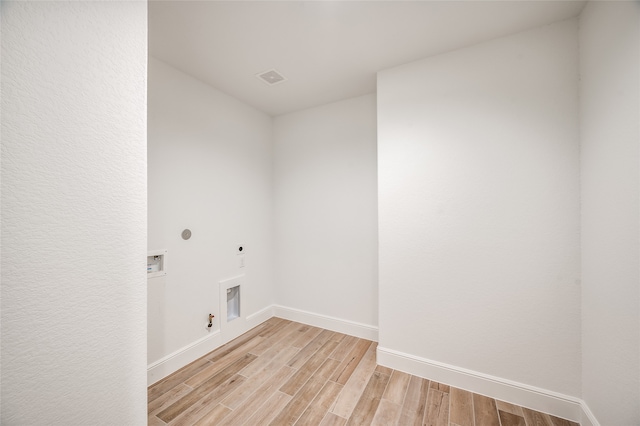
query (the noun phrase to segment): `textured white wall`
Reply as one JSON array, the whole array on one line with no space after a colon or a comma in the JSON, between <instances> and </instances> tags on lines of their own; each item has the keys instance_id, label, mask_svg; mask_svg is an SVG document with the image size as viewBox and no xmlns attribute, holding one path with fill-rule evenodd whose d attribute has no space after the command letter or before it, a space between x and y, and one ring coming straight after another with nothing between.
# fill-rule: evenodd
<instances>
[{"instance_id":1,"label":"textured white wall","mask_svg":"<svg viewBox=\"0 0 640 426\"><path fill-rule=\"evenodd\" d=\"M623 425L640 424L640 161L640 2L589 2L580 17L581 92L582 240L582 327L583 398L602 425Z\"/></svg>"},{"instance_id":2,"label":"textured white wall","mask_svg":"<svg viewBox=\"0 0 640 426\"><path fill-rule=\"evenodd\" d=\"M272 202L272 118L153 58L150 58L149 73L149 134L148 151L149 201L148 246L149 250L168 249L166 277L148 279L148 362L153 362L208 335L205 326L209 312L216 314L214 330L219 329L219 302L218 281L245 273L242 301L243 315L250 315L274 303L272 245L273 213ZM239 269L236 244L244 244L246 248L246 267ZM186 241L180 237L184 228L192 229L192 238Z\"/></svg>"},{"instance_id":3,"label":"textured white wall","mask_svg":"<svg viewBox=\"0 0 640 426\"><path fill-rule=\"evenodd\" d=\"M373 94L281 116L275 118L275 209L277 302L283 306L377 327L377 257L376 158L376 106Z\"/></svg>"},{"instance_id":4,"label":"textured white wall","mask_svg":"<svg viewBox=\"0 0 640 426\"><path fill-rule=\"evenodd\" d=\"M579 193L577 67L577 22L573 20L529 31L380 72L378 76L378 146L380 302L380 346L432 360L571 395L580 395Z\"/></svg>"},{"instance_id":5,"label":"textured white wall","mask_svg":"<svg viewBox=\"0 0 640 426\"><path fill-rule=\"evenodd\" d=\"M31 425L146 424L145 334L146 326L144 257L146 250L146 87L147 11L146 2L2 2L2 392L2 424Z\"/></svg>"}]
</instances>

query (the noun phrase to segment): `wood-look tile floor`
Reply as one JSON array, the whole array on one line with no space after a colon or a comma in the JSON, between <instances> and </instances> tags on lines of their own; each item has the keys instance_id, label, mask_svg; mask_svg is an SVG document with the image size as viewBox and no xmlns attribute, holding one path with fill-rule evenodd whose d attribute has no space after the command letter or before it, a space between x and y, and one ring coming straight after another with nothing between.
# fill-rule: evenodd
<instances>
[{"instance_id":1,"label":"wood-look tile floor","mask_svg":"<svg viewBox=\"0 0 640 426\"><path fill-rule=\"evenodd\" d=\"M376 365L376 343L366 340L278 318L271 319L148 388L148 425L327 425L401 425L512 426L578 426L572 422L439 383Z\"/></svg>"}]
</instances>

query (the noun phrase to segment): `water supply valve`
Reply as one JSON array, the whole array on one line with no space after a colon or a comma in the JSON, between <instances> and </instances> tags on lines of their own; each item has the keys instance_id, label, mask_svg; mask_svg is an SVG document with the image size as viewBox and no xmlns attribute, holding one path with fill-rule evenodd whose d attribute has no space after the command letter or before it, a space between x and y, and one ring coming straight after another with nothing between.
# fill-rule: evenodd
<instances>
[{"instance_id":1,"label":"water supply valve","mask_svg":"<svg viewBox=\"0 0 640 426\"><path fill-rule=\"evenodd\" d=\"M211 331L211 327L213 327L213 320L216 316L212 314L209 314L209 324L207 324L207 331Z\"/></svg>"}]
</instances>

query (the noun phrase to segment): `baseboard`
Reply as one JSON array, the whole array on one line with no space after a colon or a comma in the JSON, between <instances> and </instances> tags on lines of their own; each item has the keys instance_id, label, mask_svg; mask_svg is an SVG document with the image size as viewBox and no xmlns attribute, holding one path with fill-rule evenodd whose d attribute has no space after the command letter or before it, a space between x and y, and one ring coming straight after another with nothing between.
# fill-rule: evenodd
<instances>
[{"instance_id":1,"label":"baseboard","mask_svg":"<svg viewBox=\"0 0 640 426\"><path fill-rule=\"evenodd\" d=\"M247 324L252 328L273 317L274 315L273 309L273 305L270 305L257 312L246 317Z\"/></svg>"},{"instance_id":2,"label":"baseboard","mask_svg":"<svg viewBox=\"0 0 640 426\"><path fill-rule=\"evenodd\" d=\"M147 385L149 386L221 346L236 337L236 333L232 334L228 333L222 333L219 329L199 339L148 365L147 378ZM273 306L271 305L257 312L246 317L244 326L239 330L240 334L244 333L272 317L273 317Z\"/></svg>"},{"instance_id":3,"label":"baseboard","mask_svg":"<svg viewBox=\"0 0 640 426\"><path fill-rule=\"evenodd\" d=\"M582 411L581 422L580 421L581 426L600 426L600 424L587 405L585 401L581 401L581 407Z\"/></svg>"},{"instance_id":4,"label":"baseboard","mask_svg":"<svg viewBox=\"0 0 640 426\"><path fill-rule=\"evenodd\" d=\"M597 422L590 424L584 421L583 410L590 412L582 400L574 397L520 383L443 363L422 358L378 346L377 351L377 364L436 381L525 407L535 410L551 414L558 417L591 426L599 426Z\"/></svg>"},{"instance_id":5,"label":"baseboard","mask_svg":"<svg viewBox=\"0 0 640 426\"><path fill-rule=\"evenodd\" d=\"M273 305L273 312L274 316L289 320L346 334L365 339L374 341L378 341L378 328L373 326L310 312L278 305Z\"/></svg>"},{"instance_id":6,"label":"baseboard","mask_svg":"<svg viewBox=\"0 0 640 426\"><path fill-rule=\"evenodd\" d=\"M149 386L210 352L223 344L222 336L219 330L209 334L194 342L179 349L155 362L148 365L147 376L147 385Z\"/></svg>"}]
</instances>

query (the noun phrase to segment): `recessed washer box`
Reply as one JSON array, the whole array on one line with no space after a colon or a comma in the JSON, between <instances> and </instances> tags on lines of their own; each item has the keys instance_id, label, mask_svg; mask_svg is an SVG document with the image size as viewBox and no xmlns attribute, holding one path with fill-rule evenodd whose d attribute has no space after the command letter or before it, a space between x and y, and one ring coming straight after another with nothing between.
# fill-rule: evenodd
<instances>
[{"instance_id":1,"label":"recessed washer box","mask_svg":"<svg viewBox=\"0 0 640 426\"><path fill-rule=\"evenodd\" d=\"M167 249L150 251L149 250L147 257L147 278L153 278L162 276L166 275L166 261Z\"/></svg>"}]
</instances>

